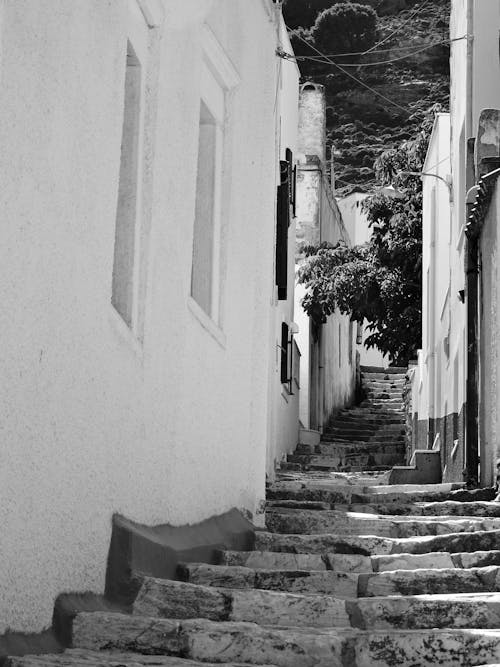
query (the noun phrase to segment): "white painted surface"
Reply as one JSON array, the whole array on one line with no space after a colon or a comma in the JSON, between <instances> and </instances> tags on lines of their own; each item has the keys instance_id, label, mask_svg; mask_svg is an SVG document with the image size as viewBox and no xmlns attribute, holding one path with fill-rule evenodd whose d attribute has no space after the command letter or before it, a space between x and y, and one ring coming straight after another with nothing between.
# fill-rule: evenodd
<instances>
[{"instance_id":1,"label":"white painted surface","mask_svg":"<svg viewBox=\"0 0 500 667\"><path fill-rule=\"evenodd\" d=\"M296 311L295 318L299 326L298 344L301 351L301 376L300 421L303 428L322 430L334 412L353 401L355 387L355 343L356 327L350 326L348 317L336 312L315 332L301 305L305 292L303 285L296 285ZM325 111L324 92L322 86L311 86L306 84L301 87L299 102L299 139L300 161L297 174L297 269L302 261L300 253L302 245L314 245L324 241L334 244L342 239L350 243L349 235L343 223L341 213L330 188L324 163Z\"/></svg>"},{"instance_id":2,"label":"white painted surface","mask_svg":"<svg viewBox=\"0 0 500 667\"><path fill-rule=\"evenodd\" d=\"M3 565L0 569L0 630L37 631L50 624L54 598L62 591L102 591L113 511L148 524L196 522L235 506L254 510L263 497L269 403L268 362L273 354L269 332L274 329L273 268L276 154L275 150L276 30L264 3L241 0L169 0L163 3L165 16L160 28L148 28L148 57L143 140L139 316L143 322L143 341L134 336L110 304L115 217L119 169L128 3L117 0L20 0L3 4L2 94L0 99L2 244L0 271L2 351L0 480ZM241 80L227 96L220 238L220 316L218 324L193 307L190 292L203 34L205 19Z\"/></svg>"},{"instance_id":3,"label":"white painted surface","mask_svg":"<svg viewBox=\"0 0 500 667\"><path fill-rule=\"evenodd\" d=\"M355 192L345 197L337 199L337 203L341 212L343 221L349 234L352 245L361 245L368 242L371 237L371 232L366 214L363 209L363 202L368 195L365 193ZM366 320L361 327L361 343L355 345L360 356L360 365L386 368L390 362L387 356L383 355L379 349L374 347L367 348L364 344L365 340L371 333L368 327L368 323Z\"/></svg>"},{"instance_id":4,"label":"white painted surface","mask_svg":"<svg viewBox=\"0 0 500 667\"><path fill-rule=\"evenodd\" d=\"M274 295L274 328L272 334L272 344L273 348L269 366L272 403L272 409L266 471L270 479L274 478L275 465L294 450L298 442L299 418L300 367L298 367L296 345L289 345L289 352L295 355L295 364L292 364L292 381L290 385L281 383L281 326L284 321L291 329L294 322L294 302L295 268L294 263L296 239L295 230L295 221L290 213L290 225L288 231L288 287L286 300L277 300L276 289ZM292 61L276 59L278 81L276 100L277 135L279 159L285 160L287 147L292 151L294 163L296 161L298 132L298 115L299 71L297 65ZM283 20L280 25L280 41L283 49L289 53L293 52ZM276 185L279 178L279 160L276 160Z\"/></svg>"}]
</instances>

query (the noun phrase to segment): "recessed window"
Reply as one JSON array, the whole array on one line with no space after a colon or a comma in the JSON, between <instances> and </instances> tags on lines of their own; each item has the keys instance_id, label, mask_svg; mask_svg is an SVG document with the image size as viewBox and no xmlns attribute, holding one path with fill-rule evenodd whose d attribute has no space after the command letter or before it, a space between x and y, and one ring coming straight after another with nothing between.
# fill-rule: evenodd
<instances>
[{"instance_id":1,"label":"recessed window","mask_svg":"<svg viewBox=\"0 0 500 667\"><path fill-rule=\"evenodd\" d=\"M127 46L124 103L118 197L116 216L112 286L112 304L130 328L132 325L134 282L135 242L136 237L138 160L141 90L141 65L129 41Z\"/></svg>"},{"instance_id":2,"label":"recessed window","mask_svg":"<svg viewBox=\"0 0 500 667\"><path fill-rule=\"evenodd\" d=\"M196 200L193 245L193 255L191 295L207 314L212 315L214 308L214 258L215 206L217 167L217 125L215 117L202 99L200 107L198 154L196 189Z\"/></svg>"},{"instance_id":3,"label":"recessed window","mask_svg":"<svg viewBox=\"0 0 500 667\"><path fill-rule=\"evenodd\" d=\"M203 67L202 96L200 102L195 212L193 236L193 250L191 284L191 296L204 311L218 324L219 319L220 277L220 196L222 173L222 161L224 118L224 92L207 67Z\"/></svg>"}]
</instances>

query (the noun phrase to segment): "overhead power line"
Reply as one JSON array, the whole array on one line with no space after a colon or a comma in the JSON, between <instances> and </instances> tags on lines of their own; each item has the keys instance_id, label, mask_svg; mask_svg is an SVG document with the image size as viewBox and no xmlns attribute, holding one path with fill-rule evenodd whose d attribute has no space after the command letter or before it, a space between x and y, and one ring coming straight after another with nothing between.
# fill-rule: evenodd
<instances>
[{"instance_id":1,"label":"overhead power line","mask_svg":"<svg viewBox=\"0 0 500 667\"><path fill-rule=\"evenodd\" d=\"M359 79L353 75L347 70L323 54L313 45L299 35L296 35L299 39L312 49L329 63L362 86L370 91L377 96L383 99L387 102L398 108L409 115L412 113L406 108L395 102Z\"/></svg>"},{"instance_id":2,"label":"overhead power line","mask_svg":"<svg viewBox=\"0 0 500 667\"><path fill-rule=\"evenodd\" d=\"M365 54L373 51L379 46L385 43L401 30L405 26L421 11L429 4L429 0L424 0L423 4L418 7L402 24L383 39L381 40L365 52Z\"/></svg>"},{"instance_id":3,"label":"overhead power line","mask_svg":"<svg viewBox=\"0 0 500 667\"><path fill-rule=\"evenodd\" d=\"M428 44L411 52L401 56L388 60L364 63L342 63L342 67L372 67L380 65L389 64L403 60L436 46L450 43L450 40L444 40L434 43ZM297 56L295 60L312 60L316 62L327 62L319 57Z\"/></svg>"}]
</instances>

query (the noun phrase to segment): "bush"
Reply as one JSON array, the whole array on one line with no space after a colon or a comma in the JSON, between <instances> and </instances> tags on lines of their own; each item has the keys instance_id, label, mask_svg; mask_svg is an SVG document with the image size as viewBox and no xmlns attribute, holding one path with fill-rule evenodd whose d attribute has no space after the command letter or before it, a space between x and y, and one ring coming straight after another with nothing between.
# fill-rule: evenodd
<instances>
[{"instance_id":1,"label":"bush","mask_svg":"<svg viewBox=\"0 0 500 667\"><path fill-rule=\"evenodd\" d=\"M317 17L311 32L311 36L317 49L326 54L361 52L366 50L375 44L377 24L377 14L370 6L357 3L346 2L336 4L320 13Z\"/></svg>"}]
</instances>

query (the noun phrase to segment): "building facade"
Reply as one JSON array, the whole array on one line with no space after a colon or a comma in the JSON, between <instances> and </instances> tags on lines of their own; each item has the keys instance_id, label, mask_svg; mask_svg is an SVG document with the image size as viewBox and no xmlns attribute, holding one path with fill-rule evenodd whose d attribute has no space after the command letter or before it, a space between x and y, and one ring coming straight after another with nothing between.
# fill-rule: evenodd
<instances>
[{"instance_id":1,"label":"building facade","mask_svg":"<svg viewBox=\"0 0 500 667\"><path fill-rule=\"evenodd\" d=\"M354 191L348 195L337 200L338 206L341 212L342 217L350 238L353 245L361 245L367 243L371 237L371 232L367 216L363 208L363 202L369 194L364 192ZM390 362L388 358L377 347L366 347L364 343L371 333L367 320L361 324L357 322L356 327L357 332L356 339L356 343L360 365L381 368L386 368Z\"/></svg>"},{"instance_id":2,"label":"building facade","mask_svg":"<svg viewBox=\"0 0 500 667\"><path fill-rule=\"evenodd\" d=\"M300 398L300 421L303 428L321 431L335 411L353 402L356 382L356 327L348 317L337 312L330 316L326 324L316 327L299 305L305 293L304 285L297 284L296 289L296 320L299 332L297 338L301 355L300 362L301 391ZM297 170L296 236L297 240L296 268L303 261L302 246L328 242L334 244L340 241L351 243L333 192L326 168L326 113L324 88L320 85L308 82L301 85L299 103L299 152Z\"/></svg>"},{"instance_id":3,"label":"building facade","mask_svg":"<svg viewBox=\"0 0 500 667\"><path fill-rule=\"evenodd\" d=\"M413 412L423 424L417 429L419 446L439 446L444 480L466 481L471 485L490 485L495 482L498 456L497 421L499 410L497 392L497 295L495 190L497 159L500 150L495 110L500 109L500 65L498 51L498 32L500 25L500 3L496 0L453 0L450 26L451 42L451 71L450 118L438 117L424 170L424 260L423 285L424 341L413 383ZM446 171L448 159L451 176L449 186ZM427 171L436 177L426 177Z\"/></svg>"},{"instance_id":4,"label":"building facade","mask_svg":"<svg viewBox=\"0 0 500 667\"><path fill-rule=\"evenodd\" d=\"M62 591L103 591L112 515L117 512L141 523L191 524L236 507L257 514L265 494L265 472L274 456L268 453L276 427L294 413L276 414L283 383L275 383L277 329L292 322L291 292L286 312L280 302L276 277L276 193L286 147L294 148L293 119L285 119L298 72L283 73L283 64L275 55L283 27L278 6L269 0L110 0L26 0L0 4L1 45L0 162L4 252L0 268L2 301L1 476L2 566L0 573L0 630L38 631L50 624L54 597ZM292 441L297 421L287 427Z\"/></svg>"}]
</instances>

